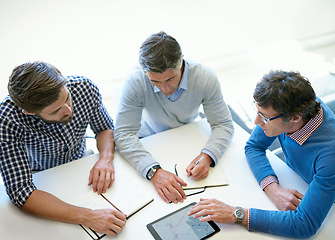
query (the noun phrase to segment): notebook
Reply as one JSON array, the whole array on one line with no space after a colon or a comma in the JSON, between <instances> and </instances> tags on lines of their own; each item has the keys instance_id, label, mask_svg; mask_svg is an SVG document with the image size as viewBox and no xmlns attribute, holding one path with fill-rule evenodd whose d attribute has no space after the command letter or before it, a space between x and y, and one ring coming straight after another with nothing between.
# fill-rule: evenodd
<instances>
[{"instance_id":1,"label":"notebook","mask_svg":"<svg viewBox=\"0 0 335 240\"><path fill-rule=\"evenodd\" d=\"M113 208L122 212L127 215L127 220L154 200L150 194L148 194L140 187L124 174L118 174L116 181L109 190L108 188L106 193L99 195L93 192L91 188L87 188L87 192L85 197L79 205L79 206L88 208L93 209L104 209ZM106 235L98 233L91 229L86 227L87 226L80 225L91 238L95 240L103 238Z\"/></svg>"},{"instance_id":2,"label":"notebook","mask_svg":"<svg viewBox=\"0 0 335 240\"><path fill-rule=\"evenodd\" d=\"M178 176L182 179L187 183L187 186L183 187L183 189L196 189L212 187L226 186L230 185L222 169L218 166L214 167L215 168L210 167L208 176L202 179L198 180L193 179L192 177L188 177L186 171L187 166L188 168L188 164L183 164L177 163L179 164L175 164L175 168L174 170L177 176Z\"/></svg>"}]
</instances>

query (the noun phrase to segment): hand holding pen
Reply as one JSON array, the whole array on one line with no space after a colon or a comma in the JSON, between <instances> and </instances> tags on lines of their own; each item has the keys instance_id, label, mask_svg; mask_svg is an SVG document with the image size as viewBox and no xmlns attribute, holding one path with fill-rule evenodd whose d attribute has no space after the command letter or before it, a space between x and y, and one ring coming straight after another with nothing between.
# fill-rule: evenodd
<instances>
[{"instance_id":1,"label":"hand holding pen","mask_svg":"<svg viewBox=\"0 0 335 240\"><path fill-rule=\"evenodd\" d=\"M212 162L213 161L211 157L204 153L202 153L196 157L189 165L186 169L187 175L187 176L197 180L204 178L208 176L209 169Z\"/></svg>"}]
</instances>

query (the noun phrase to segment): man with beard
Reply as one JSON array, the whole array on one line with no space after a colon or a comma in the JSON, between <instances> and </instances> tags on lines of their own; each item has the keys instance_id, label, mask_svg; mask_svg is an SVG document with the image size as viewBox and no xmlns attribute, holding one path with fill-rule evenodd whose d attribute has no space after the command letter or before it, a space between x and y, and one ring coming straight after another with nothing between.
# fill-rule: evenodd
<instances>
[{"instance_id":1,"label":"man with beard","mask_svg":"<svg viewBox=\"0 0 335 240\"><path fill-rule=\"evenodd\" d=\"M0 105L0 168L7 194L13 203L24 211L41 217L64 222L82 224L96 231L113 236L121 231L125 224L126 216L115 210L93 210L69 205L51 194L37 189L33 182L32 172L46 169L75 160L82 157L86 148L85 135L88 124L96 135L97 145L100 154L99 159L90 171L88 185L93 185L93 191L99 194L105 192L114 182L114 168L113 161L114 155L113 122L102 102L98 88L87 78L80 76L70 76L65 78L58 69L51 65L43 62L32 62L23 64L15 68L9 78L8 89L9 94Z\"/></svg>"}]
</instances>

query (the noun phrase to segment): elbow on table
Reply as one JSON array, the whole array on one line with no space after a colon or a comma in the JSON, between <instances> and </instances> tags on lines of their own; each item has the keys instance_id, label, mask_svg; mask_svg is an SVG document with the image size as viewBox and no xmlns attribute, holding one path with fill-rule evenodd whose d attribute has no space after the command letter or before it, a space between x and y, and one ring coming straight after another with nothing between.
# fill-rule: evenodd
<instances>
[{"instance_id":1,"label":"elbow on table","mask_svg":"<svg viewBox=\"0 0 335 240\"><path fill-rule=\"evenodd\" d=\"M318 229L319 228L309 228L307 227L297 232L295 236L291 236L293 237L301 239L309 238L315 235Z\"/></svg>"},{"instance_id":2,"label":"elbow on table","mask_svg":"<svg viewBox=\"0 0 335 240\"><path fill-rule=\"evenodd\" d=\"M244 145L244 151L246 158L247 156L247 160L249 159L248 156L251 156L249 155L255 153L256 149L258 149L258 147L254 144L249 141L249 140L246 143L245 147Z\"/></svg>"},{"instance_id":3,"label":"elbow on table","mask_svg":"<svg viewBox=\"0 0 335 240\"><path fill-rule=\"evenodd\" d=\"M314 236L322 224L322 220L314 217L309 216L298 211L274 211L255 209L251 209L250 220L250 226L249 231L258 231L280 236L299 239L305 239Z\"/></svg>"},{"instance_id":4,"label":"elbow on table","mask_svg":"<svg viewBox=\"0 0 335 240\"><path fill-rule=\"evenodd\" d=\"M293 236L290 237L292 237L304 239L305 238L309 238L315 235L319 228L321 224L316 224L314 221L314 223L309 219L300 219L294 223L295 227L294 227L295 229L293 233Z\"/></svg>"}]
</instances>

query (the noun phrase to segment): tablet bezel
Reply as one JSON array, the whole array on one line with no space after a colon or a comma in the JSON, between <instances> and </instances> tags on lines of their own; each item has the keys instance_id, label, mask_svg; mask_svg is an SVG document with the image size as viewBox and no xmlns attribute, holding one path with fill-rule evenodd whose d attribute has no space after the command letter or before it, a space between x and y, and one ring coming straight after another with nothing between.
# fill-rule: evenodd
<instances>
[{"instance_id":1,"label":"tablet bezel","mask_svg":"<svg viewBox=\"0 0 335 240\"><path fill-rule=\"evenodd\" d=\"M156 240L162 240L161 236L159 235L153 226L153 224L155 224L179 212L196 204L196 202L192 202L192 203L185 206L175 211L160 218L148 224L147 223L147 228L152 235L155 239ZM200 239L201 240L208 238L220 231L220 229L216 224L214 221L207 221L207 222L214 230L214 232L207 235Z\"/></svg>"}]
</instances>

